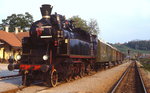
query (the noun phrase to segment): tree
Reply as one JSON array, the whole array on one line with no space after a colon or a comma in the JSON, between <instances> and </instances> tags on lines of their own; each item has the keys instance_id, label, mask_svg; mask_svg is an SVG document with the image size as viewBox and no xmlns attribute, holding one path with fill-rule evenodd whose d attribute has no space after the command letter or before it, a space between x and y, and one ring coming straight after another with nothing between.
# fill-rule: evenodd
<instances>
[{"instance_id":1,"label":"tree","mask_svg":"<svg viewBox=\"0 0 150 93\"><path fill-rule=\"evenodd\" d=\"M91 34L98 35L100 32L97 21L94 19L90 19L90 21L88 23L88 27L89 29L88 30Z\"/></svg>"},{"instance_id":2,"label":"tree","mask_svg":"<svg viewBox=\"0 0 150 93\"><path fill-rule=\"evenodd\" d=\"M74 16L69 19L74 21L73 24L74 24L76 28L80 28L86 31L88 31L89 28L88 27L86 20L82 19L78 16Z\"/></svg>"},{"instance_id":3,"label":"tree","mask_svg":"<svg viewBox=\"0 0 150 93\"><path fill-rule=\"evenodd\" d=\"M87 21L83 19L78 16L74 16L69 19L75 21L72 23L76 26L74 27L80 28L92 34L97 35L100 33L100 32L97 21L94 19L90 19L90 20L88 23Z\"/></svg>"},{"instance_id":4,"label":"tree","mask_svg":"<svg viewBox=\"0 0 150 93\"><path fill-rule=\"evenodd\" d=\"M13 32L15 28L15 27L19 27L24 30L26 30L26 28L31 27L29 26L33 23L33 19L32 15L27 12L24 14L26 15L22 14L12 14L11 16L7 16L7 19L3 19L2 21L2 25L1 23L0 26L1 30L3 28L7 25L9 25L9 28L10 32Z\"/></svg>"}]
</instances>

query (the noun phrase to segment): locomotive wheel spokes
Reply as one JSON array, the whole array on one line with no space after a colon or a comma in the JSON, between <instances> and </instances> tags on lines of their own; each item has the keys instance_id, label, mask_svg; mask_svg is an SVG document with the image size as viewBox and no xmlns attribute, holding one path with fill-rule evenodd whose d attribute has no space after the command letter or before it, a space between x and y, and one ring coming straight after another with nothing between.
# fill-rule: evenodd
<instances>
[{"instance_id":1,"label":"locomotive wheel spokes","mask_svg":"<svg viewBox=\"0 0 150 93\"><path fill-rule=\"evenodd\" d=\"M49 76L50 76L48 81L48 85L54 87L57 85L58 81L58 75L56 69L55 69L51 71Z\"/></svg>"},{"instance_id":2,"label":"locomotive wheel spokes","mask_svg":"<svg viewBox=\"0 0 150 93\"><path fill-rule=\"evenodd\" d=\"M73 70L72 72L73 65L71 64L67 66L69 67L68 68L66 74L66 82L70 82L72 80L73 74Z\"/></svg>"},{"instance_id":3,"label":"locomotive wheel spokes","mask_svg":"<svg viewBox=\"0 0 150 93\"><path fill-rule=\"evenodd\" d=\"M68 75L66 78L66 82L70 82L72 79L72 75Z\"/></svg>"},{"instance_id":4,"label":"locomotive wheel spokes","mask_svg":"<svg viewBox=\"0 0 150 93\"><path fill-rule=\"evenodd\" d=\"M84 77L85 73L85 68L84 64L81 64L80 72L79 76L82 77Z\"/></svg>"},{"instance_id":5,"label":"locomotive wheel spokes","mask_svg":"<svg viewBox=\"0 0 150 93\"><path fill-rule=\"evenodd\" d=\"M86 73L89 75L91 71L91 65L89 63L86 68Z\"/></svg>"}]
</instances>

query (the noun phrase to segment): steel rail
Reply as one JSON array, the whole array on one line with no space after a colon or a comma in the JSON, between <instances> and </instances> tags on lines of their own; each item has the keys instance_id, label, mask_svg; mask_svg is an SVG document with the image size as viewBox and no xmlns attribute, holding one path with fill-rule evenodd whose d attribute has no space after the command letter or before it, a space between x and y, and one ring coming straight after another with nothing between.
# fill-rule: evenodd
<instances>
[{"instance_id":1,"label":"steel rail","mask_svg":"<svg viewBox=\"0 0 150 93\"><path fill-rule=\"evenodd\" d=\"M134 63L131 63L129 66L124 72L120 78L115 84L112 89L111 89L109 93L114 93L122 81L123 79L126 75L129 70L130 66Z\"/></svg>"},{"instance_id":2,"label":"steel rail","mask_svg":"<svg viewBox=\"0 0 150 93\"><path fill-rule=\"evenodd\" d=\"M7 78L11 78L19 76L22 76L19 74L17 74L15 75L3 76L0 77L0 80Z\"/></svg>"},{"instance_id":3,"label":"steel rail","mask_svg":"<svg viewBox=\"0 0 150 93\"><path fill-rule=\"evenodd\" d=\"M141 83L144 90L144 93L148 93L146 89L145 85L140 72L137 65L137 61L136 63L136 67L138 74L140 78Z\"/></svg>"}]
</instances>

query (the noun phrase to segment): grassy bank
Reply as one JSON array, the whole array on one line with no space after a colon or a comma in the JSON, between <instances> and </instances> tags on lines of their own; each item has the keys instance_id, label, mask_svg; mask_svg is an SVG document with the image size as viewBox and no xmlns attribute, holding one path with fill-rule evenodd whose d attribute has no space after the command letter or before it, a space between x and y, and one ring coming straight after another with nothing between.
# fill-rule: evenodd
<instances>
[{"instance_id":1,"label":"grassy bank","mask_svg":"<svg viewBox=\"0 0 150 93\"><path fill-rule=\"evenodd\" d=\"M143 68L149 71L150 71L150 59L140 59L140 62L143 66Z\"/></svg>"}]
</instances>

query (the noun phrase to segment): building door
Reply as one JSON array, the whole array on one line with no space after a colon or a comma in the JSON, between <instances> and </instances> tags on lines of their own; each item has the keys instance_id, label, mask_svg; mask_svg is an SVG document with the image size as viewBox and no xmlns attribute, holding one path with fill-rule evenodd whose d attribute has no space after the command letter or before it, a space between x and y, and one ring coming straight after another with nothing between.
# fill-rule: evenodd
<instances>
[{"instance_id":1,"label":"building door","mask_svg":"<svg viewBox=\"0 0 150 93\"><path fill-rule=\"evenodd\" d=\"M3 49L3 56L2 60L4 63L5 59L5 49Z\"/></svg>"}]
</instances>

